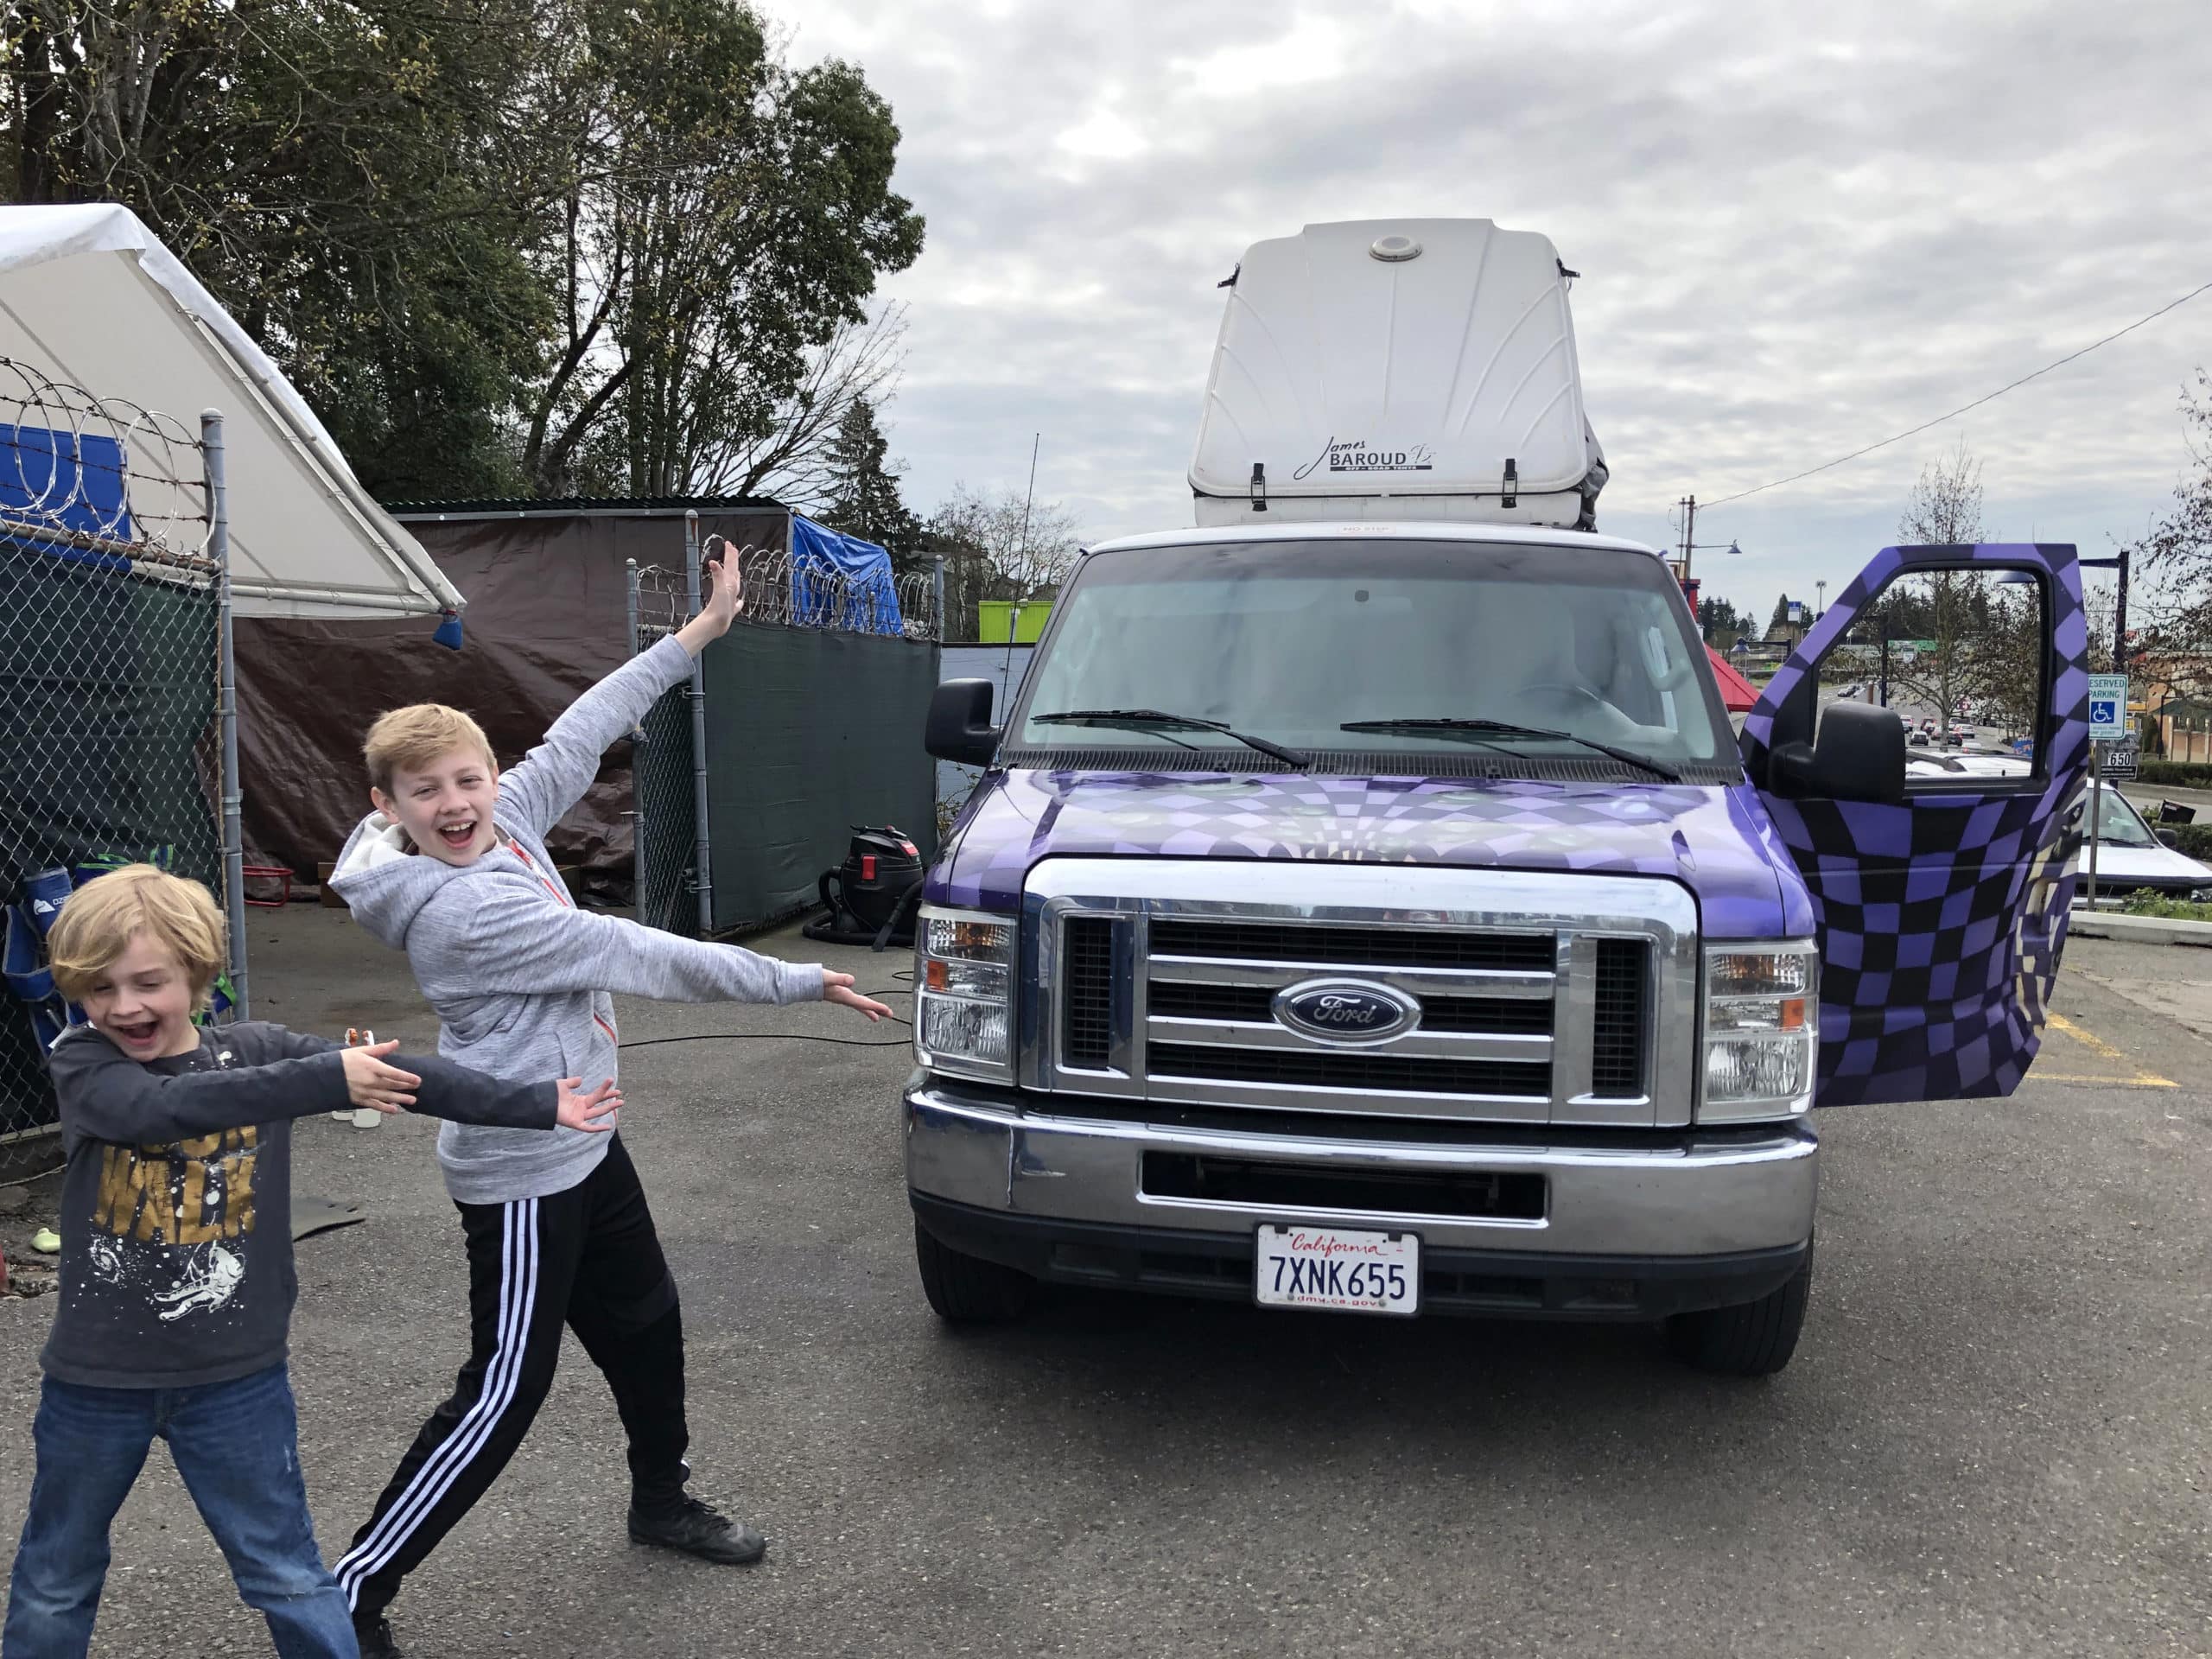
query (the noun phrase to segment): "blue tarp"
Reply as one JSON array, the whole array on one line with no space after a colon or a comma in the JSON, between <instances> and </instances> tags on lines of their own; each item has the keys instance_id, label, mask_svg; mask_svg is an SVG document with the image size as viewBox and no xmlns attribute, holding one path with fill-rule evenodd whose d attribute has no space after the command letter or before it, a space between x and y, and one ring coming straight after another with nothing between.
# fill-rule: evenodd
<instances>
[{"instance_id":1,"label":"blue tarp","mask_svg":"<svg viewBox=\"0 0 2212 1659\"><path fill-rule=\"evenodd\" d=\"M121 445L105 435L0 423L0 510L10 507L58 521L66 528L91 536L126 543L132 534L125 498L125 465Z\"/></svg>"},{"instance_id":2,"label":"blue tarp","mask_svg":"<svg viewBox=\"0 0 2212 1659\"><path fill-rule=\"evenodd\" d=\"M884 547L834 531L798 514L791 520L795 615L801 626L832 626L903 638L904 630L890 556Z\"/></svg>"}]
</instances>

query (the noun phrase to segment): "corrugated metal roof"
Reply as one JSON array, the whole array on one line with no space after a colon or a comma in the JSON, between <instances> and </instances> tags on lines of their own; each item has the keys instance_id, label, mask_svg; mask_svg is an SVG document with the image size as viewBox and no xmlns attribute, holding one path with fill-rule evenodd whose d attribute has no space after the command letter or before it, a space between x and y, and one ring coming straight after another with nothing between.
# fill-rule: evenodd
<instances>
[{"instance_id":1,"label":"corrugated metal roof","mask_svg":"<svg viewBox=\"0 0 2212 1659\"><path fill-rule=\"evenodd\" d=\"M687 511L785 512L791 510L785 504L769 498L703 496L700 497L509 499L383 503L385 510L397 519L450 520L476 518L512 518L562 516L681 517Z\"/></svg>"}]
</instances>

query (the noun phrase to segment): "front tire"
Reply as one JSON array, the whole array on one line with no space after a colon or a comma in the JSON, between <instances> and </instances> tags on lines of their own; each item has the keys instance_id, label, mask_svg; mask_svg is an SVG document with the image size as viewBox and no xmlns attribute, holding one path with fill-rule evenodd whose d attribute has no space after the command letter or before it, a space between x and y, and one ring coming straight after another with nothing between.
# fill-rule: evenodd
<instances>
[{"instance_id":1,"label":"front tire","mask_svg":"<svg viewBox=\"0 0 2212 1659\"><path fill-rule=\"evenodd\" d=\"M1036 1281L1013 1268L953 1249L938 1240L918 1220L915 1224L916 1257L925 1294L934 1313L950 1324L1000 1324L1019 1319L1027 1309Z\"/></svg>"},{"instance_id":2,"label":"front tire","mask_svg":"<svg viewBox=\"0 0 2212 1659\"><path fill-rule=\"evenodd\" d=\"M1802 1330L1808 1299L1812 1262L1809 1250L1806 1261L1786 1282L1755 1302L1670 1316L1664 1324L1667 1348L1678 1358L1700 1370L1729 1376L1763 1376L1780 1372L1791 1359Z\"/></svg>"}]
</instances>

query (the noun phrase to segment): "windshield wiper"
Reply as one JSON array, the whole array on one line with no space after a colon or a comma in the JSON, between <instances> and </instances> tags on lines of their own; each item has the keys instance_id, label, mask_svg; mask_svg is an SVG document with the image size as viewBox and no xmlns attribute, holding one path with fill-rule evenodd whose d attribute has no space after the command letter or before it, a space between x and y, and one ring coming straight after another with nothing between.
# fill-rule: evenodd
<instances>
[{"instance_id":1,"label":"windshield wiper","mask_svg":"<svg viewBox=\"0 0 2212 1659\"><path fill-rule=\"evenodd\" d=\"M1031 724L1057 723L1128 727L1135 729L1162 728L1212 731L1230 737L1248 747L1281 760L1304 771L1313 765L1308 756L1262 738L1246 734L1220 721L1148 709L1080 709L1029 715Z\"/></svg>"},{"instance_id":2,"label":"windshield wiper","mask_svg":"<svg viewBox=\"0 0 2212 1659\"><path fill-rule=\"evenodd\" d=\"M1362 721L1344 723L1338 728L1344 731L1459 735L1474 741L1503 742L1518 740L1541 740L1571 742L1673 783L1682 780L1679 771L1663 763L1601 741L1557 729L1533 728L1481 718L1443 716Z\"/></svg>"}]
</instances>

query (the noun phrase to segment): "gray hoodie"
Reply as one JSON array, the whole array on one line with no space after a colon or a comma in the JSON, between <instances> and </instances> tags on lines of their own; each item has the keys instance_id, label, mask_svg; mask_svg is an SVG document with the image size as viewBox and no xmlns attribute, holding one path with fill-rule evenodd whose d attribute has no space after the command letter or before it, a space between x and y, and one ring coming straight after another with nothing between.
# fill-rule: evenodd
<instances>
[{"instance_id":1,"label":"gray hoodie","mask_svg":"<svg viewBox=\"0 0 2212 1659\"><path fill-rule=\"evenodd\" d=\"M626 919L576 909L543 839L594 781L603 750L631 731L660 695L689 679L692 659L671 636L600 682L562 715L536 748L499 779L494 818L501 844L464 868L414 851L397 825L373 812L350 836L331 883L364 926L388 946L405 950L418 985L441 1020L440 1052L449 1059L501 1078L582 1077L588 1089L619 1075L612 991L667 1001L796 1002L822 996L822 967L786 963L733 946L690 941ZM562 1192L582 1180L604 1155L608 1137L563 1128L550 1134L446 1122L437 1147L450 1196L460 1204L497 1204Z\"/></svg>"}]
</instances>

